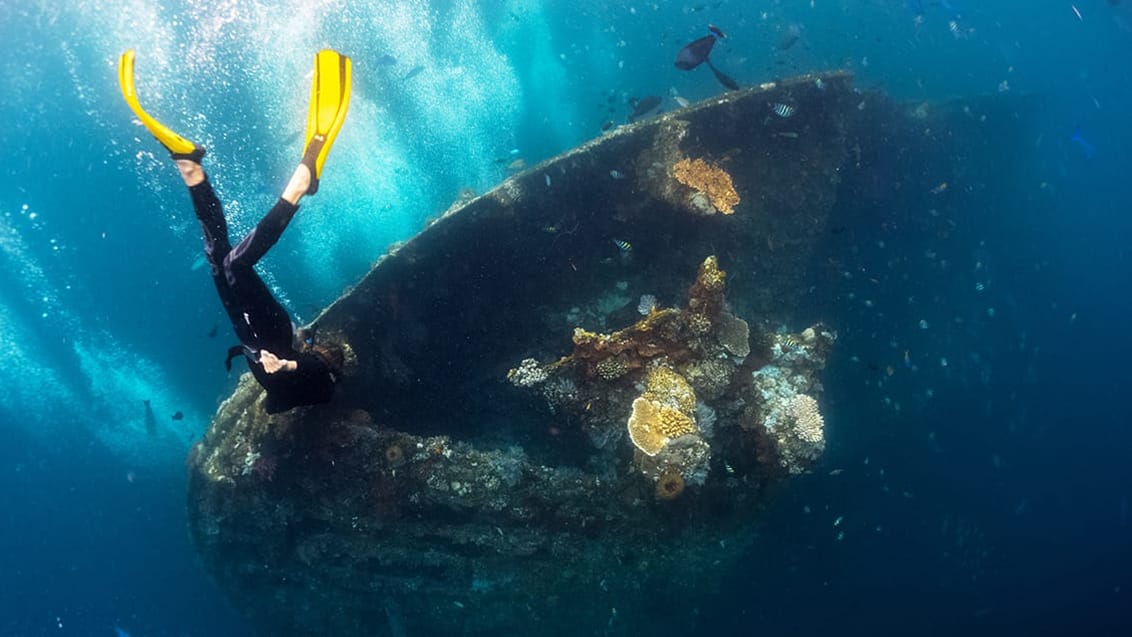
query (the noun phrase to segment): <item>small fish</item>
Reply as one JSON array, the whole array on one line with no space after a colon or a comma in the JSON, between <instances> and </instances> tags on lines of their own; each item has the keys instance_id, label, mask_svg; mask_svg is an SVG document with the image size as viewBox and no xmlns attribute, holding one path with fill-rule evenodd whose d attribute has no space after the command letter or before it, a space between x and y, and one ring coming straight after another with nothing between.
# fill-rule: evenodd
<instances>
[{"instance_id":1,"label":"small fish","mask_svg":"<svg viewBox=\"0 0 1132 637\"><path fill-rule=\"evenodd\" d=\"M910 351L905 349L903 361L905 367L911 369L912 365L910 358Z\"/></svg>"},{"instance_id":2,"label":"small fish","mask_svg":"<svg viewBox=\"0 0 1132 637\"><path fill-rule=\"evenodd\" d=\"M627 241L619 239L612 239L613 244L623 253L627 253L631 252L633 248L631 244Z\"/></svg>"},{"instance_id":3,"label":"small fish","mask_svg":"<svg viewBox=\"0 0 1132 637\"><path fill-rule=\"evenodd\" d=\"M949 186L948 182L944 181L939 184L931 189L930 188L930 193L934 195L940 194L948 190Z\"/></svg>"},{"instance_id":4,"label":"small fish","mask_svg":"<svg viewBox=\"0 0 1132 637\"><path fill-rule=\"evenodd\" d=\"M1095 151L1095 147L1081 136L1081 128L1077 127L1069 140L1079 146L1087 159L1092 159Z\"/></svg>"},{"instance_id":5,"label":"small fish","mask_svg":"<svg viewBox=\"0 0 1132 637\"><path fill-rule=\"evenodd\" d=\"M376 59L375 64L378 66L389 66L397 64L397 59L393 56L389 54L383 54Z\"/></svg>"},{"instance_id":6,"label":"small fish","mask_svg":"<svg viewBox=\"0 0 1132 637\"><path fill-rule=\"evenodd\" d=\"M176 411L171 417L172 420L177 421L183 420L184 418L183 412L179 411Z\"/></svg>"},{"instance_id":7,"label":"small fish","mask_svg":"<svg viewBox=\"0 0 1132 637\"><path fill-rule=\"evenodd\" d=\"M772 111L781 118L790 118L795 112L796 108L788 104L776 103L771 104Z\"/></svg>"},{"instance_id":8,"label":"small fish","mask_svg":"<svg viewBox=\"0 0 1132 637\"><path fill-rule=\"evenodd\" d=\"M835 527L840 526L840 525L843 521L844 517L843 516L839 516L834 520L833 525Z\"/></svg>"},{"instance_id":9,"label":"small fish","mask_svg":"<svg viewBox=\"0 0 1132 637\"><path fill-rule=\"evenodd\" d=\"M629 121L633 121L645 115L659 106L662 101L662 97L655 95L650 95L643 98L630 98L629 103L632 110L628 117Z\"/></svg>"},{"instance_id":10,"label":"small fish","mask_svg":"<svg viewBox=\"0 0 1132 637\"><path fill-rule=\"evenodd\" d=\"M839 468L838 469L834 469L829 472L828 475L832 476L836 476L841 474L844 470Z\"/></svg>"},{"instance_id":11,"label":"small fish","mask_svg":"<svg viewBox=\"0 0 1132 637\"><path fill-rule=\"evenodd\" d=\"M778 48L781 52L787 50L794 46L800 38L802 33L802 30L800 26L796 24L791 24L783 35L778 44Z\"/></svg>"},{"instance_id":12,"label":"small fish","mask_svg":"<svg viewBox=\"0 0 1132 637\"><path fill-rule=\"evenodd\" d=\"M552 182L549 174L544 173L545 181L547 187L550 187Z\"/></svg>"},{"instance_id":13,"label":"small fish","mask_svg":"<svg viewBox=\"0 0 1132 637\"><path fill-rule=\"evenodd\" d=\"M622 180L626 178L626 175L619 171L615 169L609 171L609 174L612 179L618 180Z\"/></svg>"},{"instance_id":14,"label":"small fish","mask_svg":"<svg viewBox=\"0 0 1132 637\"><path fill-rule=\"evenodd\" d=\"M605 132L612 128L614 122L611 120L607 120L602 124L600 128L602 132Z\"/></svg>"},{"instance_id":15,"label":"small fish","mask_svg":"<svg viewBox=\"0 0 1132 637\"><path fill-rule=\"evenodd\" d=\"M520 158L514 160L507 165L507 169L511 171L520 171L526 167L526 163L524 159Z\"/></svg>"},{"instance_id":16,"label":"small fish","mask_svg":"<svg viewBox=\"0 0 1132 637\"><path fill-rule=\"evenodd\" d=\"M673 96L673 100L682 108L687 108L690 104L689 100L678 95L677 96Z\"/></svg>"},{"instance_id":17,"label":"small fish","mask_svg":"<svg viewBox=\"0 0 1132 637\"><path fill-rule=\"evenodd\" d=\"M815 78L814 83L815 87L820 90L824 90L825 88L825 84L822 78Z\"/></svg>"},{"instance_id":18,"label":"small fish","mask_svg":"<svg viewBox=\"0 0 1132 637\"><path fill-rule=\"evenodd\" d=\"M1070 5L1070 6L1073 12L1079 20L1083 22L1083 17L1079 9L1073 4Z\"/></svg>"},{"instance_id":19,"label":"small fish","mask_svg":"<svg viewBox=\"0 0 1132 637\"><path fill-rule=\"evenodd\" d=\"M418 65L410 69L406 74L401 77L401 81L406 81L413 78L422 72L426 68L422 65Z\"/></svg>"}]
</instances>

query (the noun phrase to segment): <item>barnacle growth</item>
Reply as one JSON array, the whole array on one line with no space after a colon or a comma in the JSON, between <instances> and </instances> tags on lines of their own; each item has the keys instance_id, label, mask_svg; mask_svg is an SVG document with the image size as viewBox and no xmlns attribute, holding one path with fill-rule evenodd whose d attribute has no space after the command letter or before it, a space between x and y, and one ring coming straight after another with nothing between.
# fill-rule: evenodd
<instances>
[{"instance_id":1,"label":"barnacle growth","mask_svg":"<svg viewBox=\"0 0 1132 637\"><path fill-rule=\"evenodd\" d=\"M676 162L672 168L672 175L680 183L704 195L713 208L723 214L732 214L736 205L740 202L740 198L734 187L731 176L721 168L708 163L702 159L691 159L685 158Z\"/></svg>"}]
</instances>

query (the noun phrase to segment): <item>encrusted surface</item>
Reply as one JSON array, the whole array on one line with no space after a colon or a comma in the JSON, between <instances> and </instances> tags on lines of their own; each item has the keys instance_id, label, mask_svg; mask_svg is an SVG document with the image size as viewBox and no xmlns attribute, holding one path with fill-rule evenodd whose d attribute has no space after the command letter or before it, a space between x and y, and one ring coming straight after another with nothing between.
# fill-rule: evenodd
<instances>
[{"instance_id":1,"label":"encrusted surface","mask_svg":"<svg viewBox=\"0 0 1132 637\"><path fill-rule=\"evenodd\" d=\"M826 236L845 170L866 154L893 147L892 131L922 131L882 96L853 91L847 74L824 74L728 94L612 133L539 165L451 209L418 236L379 259L369 274L320 316L320 332L349 342L357 361L332 404L268 417L257 385L246 377L189 458L189 527L206 567L235 604L268 634L355 635L641 634L692 629L696 613L655 613L657 608L695 608L752 540L767 487L819 462L824 445L821 372L836 335L820 323L795 334L809 287L806 276L825 263L812 255ZM689 156L725 170L740 198L732 215L703 216L671 168ZM637 401L681 415L658 429L664 441L635 446L627 426ZM768 105L778 102L796 105L789 120L771 115Z\"/></svg>"}]
</instances>

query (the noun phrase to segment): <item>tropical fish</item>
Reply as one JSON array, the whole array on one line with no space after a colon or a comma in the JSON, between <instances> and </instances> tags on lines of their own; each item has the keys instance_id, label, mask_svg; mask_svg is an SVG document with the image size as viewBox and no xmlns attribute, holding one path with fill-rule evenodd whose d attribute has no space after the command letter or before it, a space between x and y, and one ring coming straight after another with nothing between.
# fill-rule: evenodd
<instances>
[{"instance_id":1,"label":"tropical fish","mask_svg":"<svg viewBox=\"0 0 1132 637\"><path fill-rule=\"evenodd\" d=\"M632 251L632 245L627 241L619 239L612 239L613 244L623 253L628 253Z\"/></svg>"},{"instance_id":2,"label":"tropical fish","mask_svg":"<svg viewBox=\"0 0 1132 637\"><path fill-rule=\"evenodd\" d=\"M771 105L772 111L781 118L787 118L792 116L795 112L795 107L787 104L777 102L772 104Z\"/></svg>"},{"instance_id":3,"label":"tropical fish","mask_svg":"<svg viewBox=\"0 0 1132 637\"><path fill-rule=\"evenodd\" d=\"M629 114L629 121L633 121L638 118L648 113L656 108L661 104L662 100L661 96L650 95L643 98L630 98L629 103L633 111Z\"/></svg>"}]
</instances>

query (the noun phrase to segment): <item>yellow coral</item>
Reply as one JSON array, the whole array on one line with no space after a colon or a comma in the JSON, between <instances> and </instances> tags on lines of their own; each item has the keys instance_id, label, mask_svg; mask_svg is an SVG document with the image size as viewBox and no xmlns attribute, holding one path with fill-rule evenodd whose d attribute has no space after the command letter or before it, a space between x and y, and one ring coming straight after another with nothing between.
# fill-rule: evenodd
<instances>
[{"instance_id":1,"label":"yellow coral","mask_svg":"<svg viewBox=\"0 0 1132 637\"><path fill-rule=\"evenodd\" d=\"M673 177L680 183L706 195L711 204L720 212L724 214L733 214L735 205L740 202L740 198L734 187L731 176L721 168L707 163L702 159L689 159L685 158L675 163L672 168Z\"/></svg>"},{"instance_id":2,"label":"yellow coral","mask_svg":"<svg viewBox=\"0 0 1132 637\"><path fill-rule=\"evenodd\" d=\"M688 416L675 409L651 401L644 397L638 397L633 404L633 412L627 423L627 428L633 444L648 456L654 456L661 451L671 439L696 432L695 422Z\"/></svg>"},{"instance_id":3,"label":"yellow coral","mask_svg":"<svg viewBox=\"0 0 1132 637\"><path fill-rule=\"evenodd\" d=\"M706 290L716 291L722 290L726 280L726 275L725 271L721 270L718 265L718 260L716 256L712 255L707 257L700 267L697 276L697 283Z\"/></svg>"},{"instance_id":4,"label":"yellow coral","mask_svg":"<svg viewBox=\"0 0 1132 637\"><path fill-rule=\"evenodd\" d=\"M694 391L684 377L667 366L658 366L650 371L647 378L645 397L657 403L688 414L694 412L696 399Z\"/></svg>"}]
</instances>

